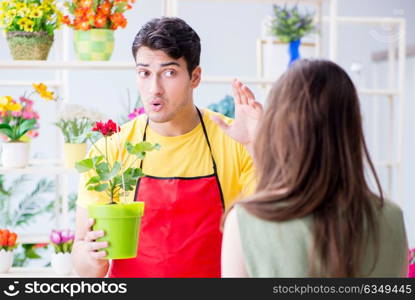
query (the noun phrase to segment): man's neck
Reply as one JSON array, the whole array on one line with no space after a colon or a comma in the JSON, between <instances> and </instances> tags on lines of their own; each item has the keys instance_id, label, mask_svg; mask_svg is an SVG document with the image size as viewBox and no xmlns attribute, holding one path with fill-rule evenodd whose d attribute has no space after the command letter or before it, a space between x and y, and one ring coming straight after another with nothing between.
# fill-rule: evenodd
<instances>
[{"instance_id":1,"label":"man's neck","mask_svg":"<svg viewBox=\"0 0 415 300\"><path fill-rule=\"evenodd\" d=\"M200 121L196 107L193 105L187 109L184 110L172 120L164 123L159 123L153 122L149 119L149 124L150 128L160 135L170 137L175 136L179 136L187 133L194 129L198 125Z\"/></svg>"}]
</instances>

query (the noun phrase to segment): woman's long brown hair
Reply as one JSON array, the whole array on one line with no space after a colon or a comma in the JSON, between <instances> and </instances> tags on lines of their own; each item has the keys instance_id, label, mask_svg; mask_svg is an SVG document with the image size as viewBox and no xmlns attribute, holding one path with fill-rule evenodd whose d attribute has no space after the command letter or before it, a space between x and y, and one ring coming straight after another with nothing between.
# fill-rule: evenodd
<instances>
[{"instance_id":1,"label":"woman's long brown hair","mask_svg":"<svg viewBox=\"0 0 415 300\"><path fill-rule=\"evenodd\" d=\"M313 241L310 257L309 276L330 277L344 277L365 276L360 273L364 251L369 241L378 244L378 230L375 213L376 207L383 207L383 196L380 184L368 152L364 137L358 96L352 81L344 70L334 63L322 60L300 60L291 67L274 85L267 102L263 117L258 127L258 132L254 147L254 157L257 173L257 186L255 194L239 203L249 212L262 219L280 222L313 215ZM365 161L372 172L379 190L379 196L375 195L370 189L365 177Z\"/></svg>"}]
</instances>

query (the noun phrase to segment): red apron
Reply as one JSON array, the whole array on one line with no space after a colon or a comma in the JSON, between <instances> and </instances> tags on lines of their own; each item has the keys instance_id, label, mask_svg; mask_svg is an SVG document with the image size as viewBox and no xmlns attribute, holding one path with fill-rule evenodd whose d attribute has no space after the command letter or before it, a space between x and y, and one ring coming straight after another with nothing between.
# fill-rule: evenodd
<instances>
[{"instance_id":1,"label":"red apron","mask_svg":"<svg viewBox=\"0 0 415 300\"><path fill-rule=\"evenodd\" d=\"M211 175L187 178L179 177L164 178L151 176L142 177L137 183L135 194L135 200L145 201L145 210L141 225L137 257L132 259L112 260L110 269L109 277L221 277L221 250L222 234L220 230L220 223L224 207L224 203L216 166L206 129L200 111L197 109L212 161L213 171ZM144 132L143 141L146 140L147 121Z\"/></svg>"}]
</instances>

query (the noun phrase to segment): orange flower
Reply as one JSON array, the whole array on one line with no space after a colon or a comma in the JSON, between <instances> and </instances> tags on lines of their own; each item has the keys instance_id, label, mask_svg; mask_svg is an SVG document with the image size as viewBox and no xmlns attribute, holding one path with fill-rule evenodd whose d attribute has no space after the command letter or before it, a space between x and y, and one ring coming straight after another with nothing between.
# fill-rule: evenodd
<instances>
[{"instance_id":1,"label":"orange flower","mask_svg":"<svg viewBox=\"0 0 415 300\"><path fill-rule=\"evenodd\" d=\"M98 10L98 14L107 15L109 15L111 11L112 6L110 2L106 1L104 3L99 6Z\"/></svg>"},{"instance_id":2,"label":"orange flower","mask_svg":"<svg viewBox=\"0 0 415 300\"><path fill-rule=\"evenodd\" d=\"M77 30L81 30L85 31L90 29L91 27L89 22L87 21L82 21L75 24L75 29Z\"/></svg>"},{"instance_id":3,"label":"orange flower","mask_svg":"<svg viewBox=\"0 0 415 300\"><path fill-rule=\"evenodd\" d=\"M97 28L102 28L106 26L107 22L107 17L99 14L95 17L94 26Z\"/></svg>"},{"instance_id":4,"label":"orange flower","mask_svg":"<svg viewBox=\"0 0 415 300\"><path fill-rule=\"evenodd\" d=\"M64 16L62 19L62 23L63 23L67 25L71 25L71 19L70 21L69 16Z\"/></svg>"},{"instance_id":5,"label":"orange flower","mask_svg":"<svg viewBox=\"0 0 415 300\"><path fill-rule=\"evenodd\" d=\"M126 19L123 15L122 13L116 13L110 16L110 17L112 24L113 22L112 29L116 30L114 29L117 29L119 27L125 28L127 24L127 20Z\"/></svg>"},{"instance_id":6,"label":"orange flower","mask_svg":"<svg viewBox=\"0 0 415 300\"><path fill-rule=\"evenodd\" d=\"M79 3L80 7L83 8L91 8L93 3L93 0L81 0Z\"/></svg>"}]
</instances>

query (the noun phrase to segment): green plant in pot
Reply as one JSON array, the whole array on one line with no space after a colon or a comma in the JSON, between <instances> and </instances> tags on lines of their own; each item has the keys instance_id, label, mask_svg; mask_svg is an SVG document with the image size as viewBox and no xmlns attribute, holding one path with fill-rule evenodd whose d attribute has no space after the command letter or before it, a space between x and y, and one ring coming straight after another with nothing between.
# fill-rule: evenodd
<instances>
[{"instance_id":1,"label":"green plant in pot","mask_svg":"<svg viewBox=\"0 0 415 300\"><path fill-rule=\"evenodd\" d=\"M49 52L54 40L54 31L60 27L62 18L62 14L56 5L56 0L3 0L0 5L0 25L5 31L11 55L16 60L47 60Z\"/></svg>"},{"instance_id":2,"label":"green plant in pot","mask_svg":"<svg viewBox=\"0 0 415 300\"><path fill-rule=\"evenodd\" d=\"M301 13L296 5L291 8L274 5L273 8L274 14L270 26L270 32L282 42L289 43L289 51L290 57L289 66L296 60L300 58L299 48L301 44L301 39L315 29L313 22L314 14L312 13Z\"/></svg>"},{"instance_id":3,"label":"green plant in pot","mask_svg":"<svg viewBox=\"0 0 415 300\"><path fill-rule=\"evenodd\" d=\"M64 137L64 166L70 168L74 168L75 163L85 158L87 151L87 135L88 133L96 122L105 119L104 116L94 111L77 104L64 104L57 117L57 121L54 123L61 131Z\"/></svg>"},{"instance_id":4,"label":"green plant in pot","mask_svg":"<svg viewBox=\"0 0 415 300\"><path fill-rule=\"evenodd\" d=\"M144 213L144 203L139 201L135 202L127 199L127 193L133 191L139 178L145 175L140 168L134 167L138 161L143 158L148 151L158 150L160 145L147 142L141 142L134 144L128 142L124 145L128 155L123 161L116 160L110 163L107 152L109 140L118 141L121 149L120 138L119 134L121 129L114 121L110 120L107 123L97 122L92 130L87 136L95 149L99 155L88 158L74 164L79 173L88 172L93 172L92 177L84 184L87 190L105 193L109 202L105 204L93 204L88 206L88 210L90 217L95 219L93 230L104 230L105 236L97 241L107 241L109 245L106 258L111 259L119 259L132 258L137 255L138 238L141 219ZM103 140L96 142L96 135L102 136ZM103 150L97 145L103 143Z\"/></svg>"}]
</instances>

